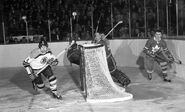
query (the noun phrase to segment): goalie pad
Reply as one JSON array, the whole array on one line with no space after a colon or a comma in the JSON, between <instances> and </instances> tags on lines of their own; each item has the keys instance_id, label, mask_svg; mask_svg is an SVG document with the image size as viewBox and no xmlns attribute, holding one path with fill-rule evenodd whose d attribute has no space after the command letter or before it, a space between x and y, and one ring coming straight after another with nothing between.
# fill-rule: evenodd
<instances>
[{"instance_id":1,"label":"goalie pad","mask_svg":"<svg viewBox=\"0 0 185 112\"><path fill-rule=\"evenodd\" d=\"M110 52L108 56L107 55L107 60L108 66L110 73L117 69L116 63L114 58Z\"/></svg>"},{"instance_id":2,"label":"goalie pad","mask_svg":"<svg viewBox=\"0 0 185 112\"><path fill-rule=\"evenodd\" d=\"M128 86L131 82L130 80L124 73L117 69L116 62L114 58L110 52L109 55L107 57L107 61L109 70L112 77L114 81L119 83L124 87Z\"/></svg>"},{"instance_id":3,"label":"goalie pad","mask_svg":"<svg viewBox=\"0 0 185 112\"><path fill-rule=\"evenodd\" d=\"M111 73L112 78L113 76L114 81L117 80L117 82L121 84L123 87L127 87L131 82L131 81L128 76L127 76L122 72L119 70L117 69Z\"/></svg>"},{"instance_id":4,"label":"goalie pad","mask_svg":"<svg viewBox=\"0 0 185 112\"><path fill-rule=\"evenodd\" d=\"M67 55L68 60L72 63L77 64L75 65L80 65L80 60L81 55L80 51L81 53L80 49L79 44L78 46L75 42L68 50Z\"/></svg>"}]
</instances>

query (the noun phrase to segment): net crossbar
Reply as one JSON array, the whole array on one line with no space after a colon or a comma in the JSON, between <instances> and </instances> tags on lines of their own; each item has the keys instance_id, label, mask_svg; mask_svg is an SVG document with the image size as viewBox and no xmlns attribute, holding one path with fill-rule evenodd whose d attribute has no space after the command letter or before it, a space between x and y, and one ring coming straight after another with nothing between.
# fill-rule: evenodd
<instances>
[{"instance_id":1,"label":"net crossbar","mask_svg":"<svg viewBox=\"0 0 185 112\"><path fill-rule=\"evenodd\" d=\"M110 102L123 101L128 100L133 98L132 94L125 92L125 89L118 86L114 83L111 76L109 71L107 62L106 57L105 47L101 45L96 45L98 46L91 46L89 47L85 46L83 50L83 62L85 67L84 68L85 81L86 89L86 101L91 103L104 102Z\"/></svg>"}]
</instances>

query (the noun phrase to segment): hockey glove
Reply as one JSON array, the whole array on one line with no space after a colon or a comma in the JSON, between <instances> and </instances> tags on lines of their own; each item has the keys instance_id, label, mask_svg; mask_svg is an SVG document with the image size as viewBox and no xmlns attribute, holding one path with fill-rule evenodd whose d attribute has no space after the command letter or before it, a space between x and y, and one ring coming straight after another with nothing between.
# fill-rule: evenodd
<instances>
[{"instance_id":1,"label":"hockey glove","mask_svg":"<svg viewBox=\"0 0 185 112\"><path fill-rule=\"evenodd\" d=\"M173 63L174 61L174 57L172 55L169 50L165 50L167 51L164 51L164 54L167 59L165 60L168 60L169 63Z\"/></svg>"},{"instance_id":2,"label":"hockey glove","mask_svg":"<svg viewBox=\"0 0 185 112\"><path fill-rule=\"evenodd\" d=\"M30 79L33 81L36 77L34 74L28 74Z\"/></svg>"},{"instance_id":3,"label":"hockey glove","mask_svg":"<svg viewBox=\"0 0 185 112\"><path fill-rule=\"evenodd\" d=\"M153 52L148 50L146 53L147 55L153 58L157 57L156 56Z\"/></svg>"},{"instance_id":4,"label":"hockey glove","mask_svg":"<svg viewBox=\"0 0 185 112\"><path fill-rule=\"evenodd\" d=\"M174 57L171 55L168 56L169 62L173 63L174 61Z\"/></svg>"},{"instance_id":5,"label":"hockey glove","mask_svg":"<svg viewBox=\"0 0 185 112\"><path fill-rule=\"evenodd\" d=\"M56 59L50 64L53 66L54 66L58 65L58 61L59 63L58 59Z\"/></svg>"},{"instance_id":6,"label":"hockey glove","mask_svg":"<svg viewBox=\"0 0 185 112\"><path fill-rule=\"evenodd\" d=\"M25 61L22 62L24 63L22 63L25 68L31 65L27 62Z\"/></svg>"},{"instance_id":7,"label":"hockey glove","mask_svg":"<svg viewBox=\"0 0 185 112\"><path fill-rule=\"evenodd\" d=\"M56 59L52 58L48 60L47 64L51 65L52 66L56 66L58 63L58 59Z\"/></svg>"}]
</instances>

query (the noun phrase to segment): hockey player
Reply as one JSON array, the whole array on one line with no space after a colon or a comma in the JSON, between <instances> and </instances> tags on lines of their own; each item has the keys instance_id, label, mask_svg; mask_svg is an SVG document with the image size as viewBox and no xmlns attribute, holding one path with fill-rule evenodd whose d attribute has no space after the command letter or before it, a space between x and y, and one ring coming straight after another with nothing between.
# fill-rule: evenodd
<instances>
[{"instance_id":1,"label":"hockey player","mask_svg":"<svg viewBox=\"0 0 185 112\"><path fill-rule=\"evenodd\" d=\"M110 45L109 41L106 39L104 34L103 33L99 34L101 33L95 33L95 38L94 42L98 44L101 44L105 46L106 55L107 59L108 67L111 75L114 81L118 82L119 83L124 87L127 87L131 82L130 80L122 71L118 70L117 65L116 67L116 63L114 57L113 57L111 52Z\"/></svg>"},{"instance_id":2,"label":"hockey player","mask_svg":"<svg viewBox=\"0 0 185 112\"><path fill-rule=\"evenodd\" d=\"M57 81L56 77L55 77L51 67L53 65L57 65L58 63L58 62L57 58L53 55L51 51L48 47L48 44L42 37L39 43L38 48L37 48L30 52L30 55L23 61L23 65L25 68L28 74L28 75L32 81L33 87L34 89L38 91L42 89L44 89L45 85L43 82L41 75L42 75L48 79L50 85L50 89L54 98L61 99L62 99L61 95L58 94L57 89ZM44 68L46 69L43 69Z\"/></svg>"},{"instance_id":3,"label":"hockey player","mask_svg":"<svg viewBox=\"0 0 185 112\"><path fill-rule=\"evenodd\" d=\"M162 71L161 75L163 79L163 81L167 82L171 82L171 81L167 75L168 64L172 63L174 60L174 58L168 49L167 46L166 42L165 42L162 37L162 33L159 29L157 30L156 31L154 37L150 38L146 43L144 48L143 51L146 55L145 56L145 67L148 77L149 80L153 79L152 78L152 74L154 70L154 62L156 61L159 65L160 66Z\"/></svg>"}]
</instances>

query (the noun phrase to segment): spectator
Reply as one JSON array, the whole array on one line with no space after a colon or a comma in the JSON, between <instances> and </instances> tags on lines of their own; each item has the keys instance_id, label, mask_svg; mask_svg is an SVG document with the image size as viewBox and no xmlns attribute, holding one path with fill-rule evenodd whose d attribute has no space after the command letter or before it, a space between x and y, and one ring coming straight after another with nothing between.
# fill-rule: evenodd
<instances>
[{"instance_id":1,"label":"spectator","mask_svg":"<svg viewBox=\"0 0 185 112\"><path fill-rule=\"evenodd\" d=\"M28 41L26 37L21 37L23 38L19 41L22 43L28 43Z\"/></svg>"}]
</instances>

